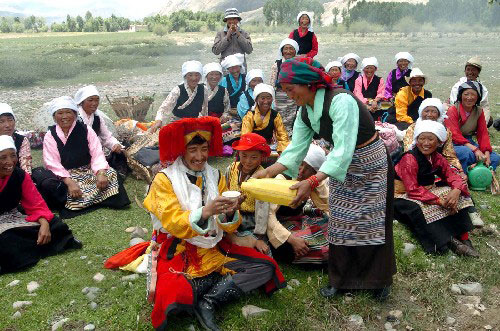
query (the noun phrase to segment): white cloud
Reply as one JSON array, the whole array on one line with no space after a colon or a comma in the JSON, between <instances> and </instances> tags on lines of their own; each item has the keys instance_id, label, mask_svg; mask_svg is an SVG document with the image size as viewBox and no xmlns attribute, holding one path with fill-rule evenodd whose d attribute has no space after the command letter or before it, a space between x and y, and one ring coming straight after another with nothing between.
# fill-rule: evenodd
<instances>
[{"instance_id":1,"label":"white cloud","mask_svg":"<svg viewBox=\"0 0 500 331\"><path fill-rule=\"evenodd\" d=\"M73 16L80 15L84 15L88 9L93 15L109 16L113 13L120 16L125 16L131 18L141 18L158 11L164 3L164 0L110 0L112 1L82 0L71 1L65 0L0 0L0 11L6 11L19 12L26 15L47 16L52 16L63 17L69 14Z\"/></svg>"}]
</instances>

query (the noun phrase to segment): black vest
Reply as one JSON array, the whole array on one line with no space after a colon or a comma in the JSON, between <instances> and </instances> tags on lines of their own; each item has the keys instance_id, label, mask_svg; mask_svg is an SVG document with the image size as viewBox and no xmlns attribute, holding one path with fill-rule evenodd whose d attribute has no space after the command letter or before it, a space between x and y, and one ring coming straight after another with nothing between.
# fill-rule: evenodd
<instances>
[{"instance_id":1,"label":"black vest","mask_svg":"<svg viewBox=\"0 0 500 331\"><path fill-rule=\"evenodd\" d=\"M418 184L422 186L426 186L434 184L436 175L437 176L442 178L442 173L440 168L432 170L432 165L424 155L420 152L416 146L413 149L407 152L413 155L416 159L418 165L417 180Z\"/></svg>"},{"instance_id":2,"label":"black vest","mask_svg":"<svg viewBox=\"0 0 500 331\"><path fill-rule=\"evenodd\" d=\"M180 109L178 108L186 102L189 98L188 94L183 84L178 85L180 91L180 95L174 108L173 113L176 117L181 118L198 118L203 106L204 98L204 84L198 84L197 89L196 95L190 104L185 107L186 108Z\"/></svg>"},{"instance_id":3,"label":"black vest","mask_svg":"<svg viewBox=\"0 0 500 331\"><path fill-rule=\"evenodd\" d=\"M24 180L26 173L21 169L15 166L13 172L4 188L0 193L0 201L2 202L0 205L0 214L8 212L18 207L21 201L22 197L22 193L21 186Z\"/></svg>"},{"instance_id":4,"label":"black vest","mask_svg":"<svg viewBox=\"0 0 500 331\"><path fill-rule=\"evenodd\" d=\"M255 128L252 132L257 134L265 138L268 144L271 144L275 127L274 122L278 114L278 112L272 109L269 111L271 112L268 126L261 130L256 130ZM252 115L252 119L254 115L254 111L251 111Z\"/></svg>"},{"instance_id":5,"label":"black vest","mask_svg":"<svg viewBox=\"0 0 500 331\"><path fill-rule=\"evenodd\" d=\"M306 54L312 50L312 42L314 33L310 31L308 31L308 33L302 37L300 37L298 30L299 29L295 29L293 33L293 39L297 42L299 46L299 50L297 54L297 55Z\"/></svg>"},{"instance_id":6,"label":"black vest","mask_svg":"<svg viewBox=\"0 0 500 331\"><path fill-rule=\"evenodd\" d=\"M73 130L69 136L65 145L61 141L56 132L56 125L49 127L51 133L57 144L58 151L59 151L61 162L65 169L73 169L88 165L91 163L91 157L88 143L87 134L88 130L86 125L79 121L76 121L76 124Z\"/></svg>"},{"instance_id":7,"label":"black vest","mask_svg":"<svg viewBox=\"0 0 500 331\"><path fill-rule=\"evenodd\" d=\"M417 97L412 103L408 105L407 111L407 115L409 116L415 121L417 120L419 116L418 114L418 110L420 106L424 99L431 98L433 94L429 91L424 89L424 98L420 97L422 96L417 96Z\"/></svg>"},{"instance_id":8,"label":"black vest","mask_svg":"<svg viewBox=\"0 0 500 331\"><path fill-rule=\"evenodd\" d=\"M277 69L277 73L276 77L275 86L277 88L281 88L280 84L278 82L279 75L280 73L281 67L283 60L281 59L276 61Z\"/></svg>"},{"instance_id":9,"label":"black vest","mask_svg":"<svg viewBox=\"0 0 500 331\"><path fill-rule=\"evenodd\" d=\"M352 77L348 79L346 83L347 83L348 86L350 91L354 91L355 83L355 82L358 77L360 73L357 71L355 71Z\"/></svg>"},{"instance_id":10,"label":"black vest","mask_svg":"<svg viewBox=\"0 0 500 331\"><path fill-rule=\"evenodd\" d=\"M25 137L24 136L19 134L16 132L14 132L12 138L13 138L16 149L16 153L18 158L19 158L19 154L23 141ZM19 164L18 162L17 165Z\"/></svg>"},{"instance_id":11,"label":"black vest","mask_svg":"<svg viewBox=\"0 0 500 331\"><path fill-rule=\"evenodd\" d=\"M370 83L367 88L366 90L363 83L362 86L362 94L365 98L370 99L375 99L377 95L378 88L380 83L380 77L374 75L371 82Z\"/></svg>"},{"instance_id":12,"label":"black vest","mask_svg":"<svg viewBox=\"0 0 500 331\"><path fill-rule=\"evenodd\" d=\"M392 72L391 78L392 88L392 92L393 94L397 94L397 93L401 88L409 85L406 80L405 77L409 77L412 69L408 69L406 73L399 78L401 79L396 79L396 73L397 69L393 69Z\"/></svg>"},{"instance_id":13,"label":"black vest","mask_svg":"<svg viewBox=\"0 0 500 331\"><path fill-rule=\"evenodd\" d=\"M100 117L95 114L94 115L94 120L92 126L92 128L97 135L99 136L101 132L101 121Z\"/></svg>"},{"instance_id":14,"label":"black vest","mask_svg":"<svg viewBox=\"0 0 500 331\"><path fill-rule=\"evenodd\" d=\"M228 93L229 93L230 103L231 108L236 108L239 101L239 99L241 95L246 89L246 75L244 74L239 74L242 78L242 82L240 87L239 90L235 91L231 83L230 76L228 73L225 77Z\"/></svg>"},{"instance_id":15,"label":"black vest","mask_svg":"<svg viewBox=\"0 0 500 331\"><path fill-rule=\"evenodd\" d=\"M356 100L359 110L359 124L356 145L363 144L373 137L376 131L373 119L366 106L349 91L342 89L326 90L325 93L323 108L323 114L320 120L320 133L315 132L314 139L318 139L322 138L334 145L334 141L332 140L333 122L329 114L330 106L333 98L340 93L346 93L352 96ZM308 116L307 109L304 105L301 110L301 117L304 124L313 130Z\"/></svg>"},{"instance_id":16,"label":"black vest","mask_svg":"<svg viewBox=\"0 0 500 331\"><path fill-rule=\"evenodd\" d=\"M221 117L225 109L224 108L224 98L226 90L227 89L221 86L218 86L218 91L208 103L208 112L210 116L212 116Z\"/></svg>"},{"instance_id":17,"label":"black vest","mask_svg":"<svg viewBox=\"0 0 500 331\"><path fill-rule=\"evenodd\" d=\"M249 104L249 109L251 109L255 103L255 101L249 93L247 89L244 93L245 96L247 100L248 106Z\"/></svg>"}]
</instances>

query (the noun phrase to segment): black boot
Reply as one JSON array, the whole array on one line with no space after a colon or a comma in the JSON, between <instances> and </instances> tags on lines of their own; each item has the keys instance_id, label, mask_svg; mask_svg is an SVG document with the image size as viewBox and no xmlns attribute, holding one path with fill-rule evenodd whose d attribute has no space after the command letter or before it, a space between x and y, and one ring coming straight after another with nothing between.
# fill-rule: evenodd
<instances>
[{"instance_id":1,"label":"black boot","mask_svg":"<svg viewBox=\"0 0 500 331\"><path fill-rule=\"evenodd\" d=\"M212 289L199 300L195 309L195 313L202 326L207 330L214 331L218 331L220 330L215 322L215 310L216 306L220 307L224 304L233 301L242 296L243 292L234 282L229 274L228 276L223 279L214 285Z\"/></svg>"},{"instance_id":2,"label":"black boot","mask_svg":"<svg viewBox=\"0 0 500 331\"><path fill-rule=\"evenodd\" d=\"M325 287L324 287L319 290L320 294L325 298L330 299L334 297L338 292L338 289L329 285Z\"/></svg>"}]
</instances>

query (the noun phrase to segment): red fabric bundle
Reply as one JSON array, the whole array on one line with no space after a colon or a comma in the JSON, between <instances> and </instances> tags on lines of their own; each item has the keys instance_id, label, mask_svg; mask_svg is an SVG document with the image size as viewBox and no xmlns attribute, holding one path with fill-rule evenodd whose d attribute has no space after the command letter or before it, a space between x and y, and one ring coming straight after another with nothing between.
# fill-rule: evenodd
<instances>
[{"instance_id":1,"label":"red fabric bundle","mask_svg":"<svg viewBox=\"0 0 500 331\"><path fill-rule=\"evenodd\" d=\"M135 245L124 250L116 254L111 257L104 263L104 267L108 269L114 269L129 264L140 256L144 254L148 247L149 247L150 243L148 240L147 242L143 242Z\"/></svg>"}]
</instances>

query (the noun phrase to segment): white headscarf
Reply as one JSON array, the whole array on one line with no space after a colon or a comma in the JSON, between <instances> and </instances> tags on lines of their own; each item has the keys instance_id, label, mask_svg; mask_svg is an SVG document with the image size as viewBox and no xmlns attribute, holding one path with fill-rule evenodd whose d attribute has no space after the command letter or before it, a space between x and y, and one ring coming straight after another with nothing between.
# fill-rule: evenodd
<instances>
[{"instance_id":1,"label":"white headscarf","mask_svg":"<svg viewBox=\"0 0 500 331\"><path fill-rule=\"evenodd\" d=\"M200 74L201 75L203 75L203 66L201 62L197 61L187 61L183 63L182 68L182 77L184 78L188 73L192 72L196 72Z\"/></svg>"},{"instance_id":2,"label":"white headscarf","mask_svg":"<svg viewBox=\"0 0 500 331\"><path fill-rule=\"evenodd\" d=\"M409 61L408 68L411 69L414 62L414 59L412 55L408 52L398 52L395 56L395 61L397 66L397 62L401 59L405 59Z\"/></svg>"},{"instance_id":3,"label":"white headscarf","mask_svg":"<svg viewBox=\"0 0 500 331\"><path fill-rule=\"evenodd\" d=\"M17 151L14 141L12 137L8 135L0 135L0 152L5 150L8 149L13 149Z\"/></svg>"},{"instance_id":4,"label":"white headscarf","mask_svg":"<svg viewBox=\"0 0 500 331\"><path fill-rule=\"evenodd\" d=\"M12 115L16 120L16 118L13 111L12 107L6 103L0 103L0 115L8 114Z\"/></svg>"},{"instance_id":5,"label":"white headscarf","mask_svg":"<svg viewBox=\"0 0 500 331\"><path fill-rule=\"evenodd\" d=\"M372 65L376 67L377 70L379 66L379 65L378 61L376 57L368 57L363 59L361 65L362 69L369 65Z\"/></svg>"},{"instance_id":6,"label":"white headscarf","mask_svg":"<svg viewBox=\"0 0 500 331\"><path fill-rule=\"evenodd\" d=\"M271 94L273 101L274 104L275 96L275 92L274 88L270 85L264 83L260 83L258 84L257 84L253 92L255 102L256 101L259 94L266 92L267 93ZM257 104L257 102L256 102L253 107L254 109Z\"/></svg>"},{"instance_id":7,"label":"white headscarf","mask_svg":"<svg viewBox=\"0 0 500 331\"><path fill-rule=\"evenodd\" d=\"M333 67L338 67L340 70L342 67L342 63L338 61L333 61L331 62L330 62L326 65L325 70L326 72L330 72L328 71Z\"/></svg>"},{"instance_id":8,"label":"white headscarf","mask_svg":"<svg viewBox=\"0 0 500 331\"><path fill-rule=\"evenodd\" d=\"M295 48L296 54L297 54L299 50L299 46L297 42L295 40L288 38L286 38L281 41L278 51L278 55L277 59L283 59L282 50L283 49L285 45L290 45Z\"/></svg>"},{"instance_id":9,"label":"white headscarf","mask_svg":"<svg viewBox=\"0 0 500 331\"><path fill-rule=\"evenodd\" d=\"M311 144L308 151L306 156L303 160L316 171L320 171L319 170L322 165L326 160L326 156L325 152L320 146L313 144Z\"/></svg>"},{"instance_id":10,"label":"white headscarf","mask_svg":"<svg viewBox=\"0 0 500 331\"><path fill-rule=\"evenodd\" d=\"M246 76L246 85L248 86L251 80L259 77L263 79L261 80L264 80L263 71L260 69L253 69L249 71Z\"/></svg>"},{"instance_id":11,"label":"white headscarf","mask_svg":"<svg viewBox=\"0 0 500 331\"><path fill-rule=\"evenodd\" d=\"M353 53L349 53L345 55L344 55L341 60L341 64L344 65L347 60L352 59L354 59L357 63L357 65L359 65L361 61L360 57L357 54ZM356 67L357 69L357 66Z\"/></svg>"},{"instance_id":12,"label":"white headscarf","mask_svg":"<svg viewBox=\"0 0 500 331\"><path fill-rule=\"evenodd\" d=\"M203 78L206 79L206 76L211 72L217 71L217 72L221 73L221 75L223 74L222 67L219 63L214 62L206 64L203 68Z\"/></svg>"},{"instance_id":13,"label":"white headscarf","mask_svg":"<svg viewBox=\"0 0 500 331\"><path fill-rule=\"evenodd\" d=\"M244 62L244 54L238 53L226 56L221 63L221 64L224 69L227 69L234 66L242 66Z\"/></svg>"},{"instance_id":14,"label":"white headscarf","mask_svg":"<svg viewBox=\"0 0 500 331\"><path fill-rule=\"evenodd\" d=\"M310 32L314 32L313 28L313 24L314 14L313 12L303 11L301 11L297 16L297 20L298 24L300 21L300 17L305 14L305 16L306 14L309 18L310 23L309 21L308 29Z\"/></svg>"},{"instance_id":15,"label":"white headscarf","mask_svg":"<svg viewBox=\"0 0 500 331\"><path fill-rule=\"evenodd\" d=\"M424 109L430 106L436 107L438 109L439 113L439 117L436 122L443 123L447 116L444 110L443 105L440 99L438 98L428 98L423 100L418 110L419 117L419 121L421 119L422 113Z\"/></svg>"},{"instance_id":16,"label":"white headscarf","mask_svg":"<svg viewBox=\"0 0 500 331\"><path fill-rule=\"evenodd\" d=\"M436 121L428 120L420 120L422 121L417 121L415 126L412 145L411 144L411 148L415 147L418 136L423 133L429 132L435 134L439 141L441 146L446 140L447 136L447 132L445 127L440 123Z\"/></svg>"},{"instance_id":17,"label":"white headscarf","mask_svg":"<svg viewBox=\"0 0 500 331\"><path fill-rule=\"evenodd\" d=\"M73 98L72 98L68 96L62 96L51 100L49 110L53 116L57 110L66 108L67 109L71 109L75 112L77 113L78 111L78 107Z\"/></svg>"},{"instance_id":18,"label":"white headscarf","mask_svg":"<svg viewBox=\"0 0 500 331\"><path fill-rule=\"evenodd\" d=\"M100 96L98 91L96 87L93 85L89 85L81 88L75 93L74 100L75 101L77 105L79 105L86 99L91 96Z\"/></svg>"}]
</instances>

